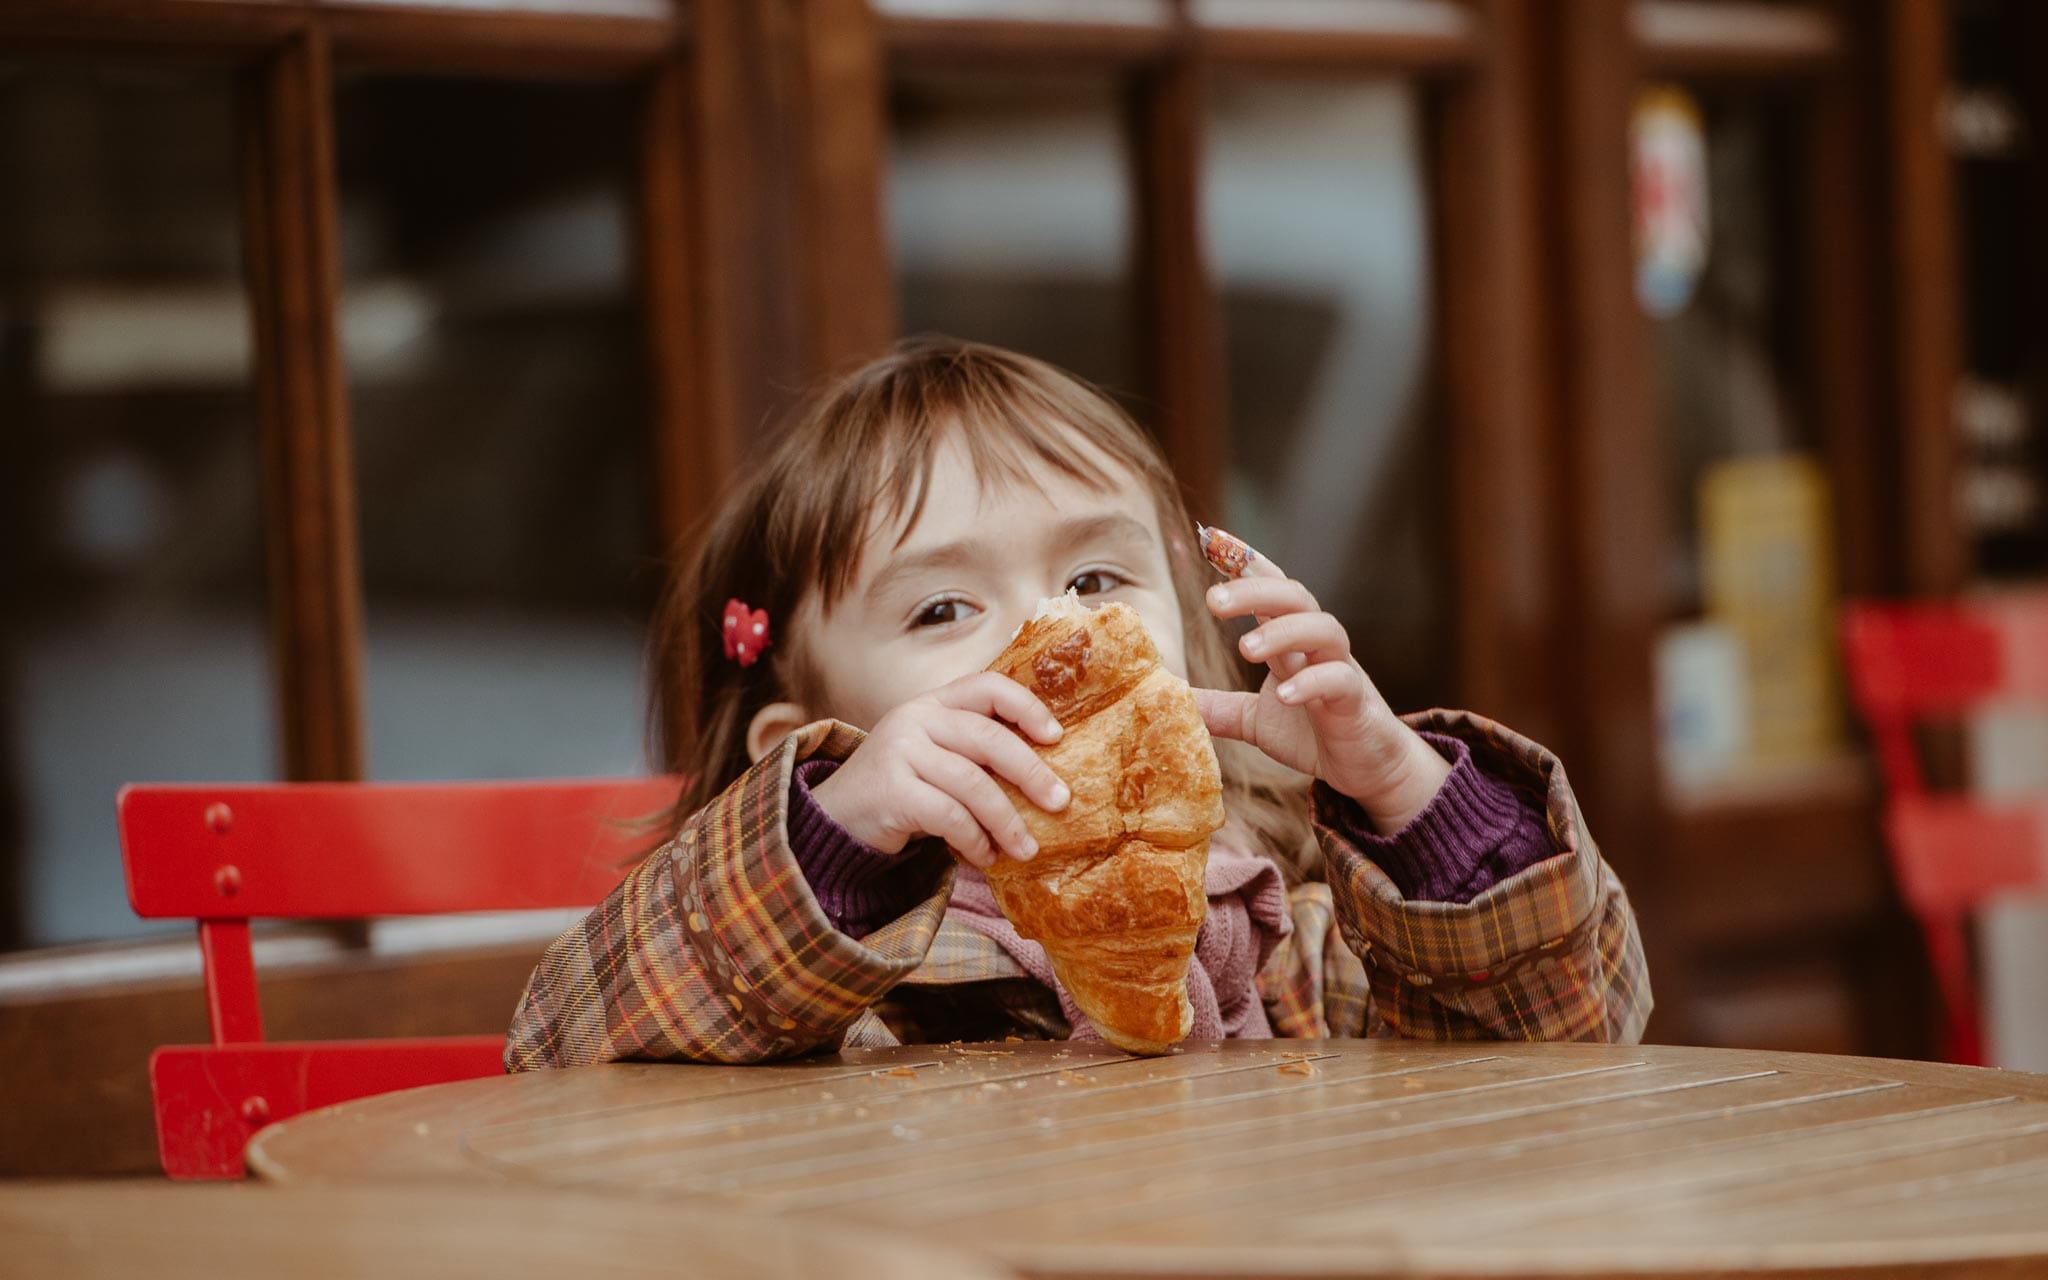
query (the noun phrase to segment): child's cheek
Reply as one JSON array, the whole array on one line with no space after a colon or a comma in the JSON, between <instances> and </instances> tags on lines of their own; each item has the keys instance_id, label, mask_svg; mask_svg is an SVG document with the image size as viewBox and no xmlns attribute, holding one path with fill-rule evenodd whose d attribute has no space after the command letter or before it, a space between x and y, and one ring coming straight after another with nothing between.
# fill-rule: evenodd
<instances>
[{"instance_id":1,"label":"child's cheek","mask_svg":"<svg viewBox=\"0 0 2048 1280\"><path fill-rule=\"evenodd\" d=\"M1188 678L1185 659L1184 624L1175 601L1159 598L1148 593L1142 599L1133 601L1152 636L1160 654L1162 663L1172 674L1184 680Z\"/></svg>"},{"instance_id":2,"label":"child's cheek","mask_svg":"<svg viewBox=\"0 0 2048 1280\"><path fill-rule=\"evenodd\" d=\"M983 670L1002 646L999 642L991 652L983 653L984 645L962 641L936 647L927 644L892 646L888 654L869 666L851 699L872 705L874 718L910 700Z\"/></svg>"}]
</instances>

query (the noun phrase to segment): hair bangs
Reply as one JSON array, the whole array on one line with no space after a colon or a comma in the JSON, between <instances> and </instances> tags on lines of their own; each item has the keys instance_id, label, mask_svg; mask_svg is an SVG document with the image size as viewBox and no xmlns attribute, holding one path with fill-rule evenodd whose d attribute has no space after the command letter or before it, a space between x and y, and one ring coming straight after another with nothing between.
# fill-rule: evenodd
<instances>
[{"instance_id":1,"label":"hair bangs","mask_svg":"<svg viewBox=\"0 0 2048 1280\"><path fill-rule=\"evenodd\" d=\"M830 436L845 453L823 472L836 477L828 497L798 517L803 529L791 540L804 549L790 566L800 579L815 581L828 608L850 589L860 567L862 547L892 528L896 547L909 537L923 515L938 458L948 443L959 441L976 482L981 486L1026 487L1043 494L1046 475L1056 472L1101 493L1117 489L1113 466L1123 465L1142 478L1150 469L1113 423L1099 421L1100 411L1084 400L1051 394L1024 370L913 366L891 370L880 396L890 413L849 416Z\"/></svg>"}]
</instances>

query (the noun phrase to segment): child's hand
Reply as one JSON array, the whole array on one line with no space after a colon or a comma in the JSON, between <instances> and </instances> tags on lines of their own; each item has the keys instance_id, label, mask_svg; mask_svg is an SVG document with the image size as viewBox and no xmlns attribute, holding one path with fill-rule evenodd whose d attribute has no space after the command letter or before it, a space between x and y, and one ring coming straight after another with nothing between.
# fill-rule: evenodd
<instances>
[{"instance_id":1,"label":"child's hand","mask_svg":"<svg viewBox=\"0 0 2048 1280\"><path fill-rule=\"evenodd\" d=\"M1243 577L1211 587L1206 602L1218 619L1255 615L1261 624L1240 639L1240 650L1249 660L1266 662L1270 672L1257 694L1197 689L1197 701L1211 734L1251 743L1282 764L1316 777L1359 803L1382 833L1395 833L1423 811L1450 775L1442 756L1395 715L1351 653L1348 635L1336 618L1321 610L1307 587L1287 577L1268 560L1258 556L1245 568Z\"/></svg>"},{"instance_id":2,"label":"child's hand","mask_svg":"<svg viewBox=\"0 0 2048 1280\"><path fill-rule=\"evenodd\" d=\"M994 862L997 848L1021 861L1034 856L1038 848L1014 806L990 776L991 772L1010 782L1044 810L1057 812L1069 803L1069 790L1017 731L1049 745L1063 734L1058 721L1031 692L1005 676L981 671L908 701L882 716L848 760L811 791L815 802L848 833L878 851L894 853L919 836L938 836L960 858L983 870Z\"/></svg>"}]
</instances>

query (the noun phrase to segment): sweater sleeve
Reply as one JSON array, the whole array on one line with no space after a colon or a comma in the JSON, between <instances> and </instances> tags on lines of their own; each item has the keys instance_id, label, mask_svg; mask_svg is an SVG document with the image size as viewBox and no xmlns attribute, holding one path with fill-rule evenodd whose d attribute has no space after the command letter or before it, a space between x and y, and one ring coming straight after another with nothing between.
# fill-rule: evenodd
<instances>
[{"instance_id":1,"label":"sweater sleeve","mask_svg":"<svg viewBox=\"0 0 2048 1280\"><path fill-rule=\"evenodd\" d=\"M738 1064L785 1058L838 1042L879 999L924 961L950 898L954 864L941 845L914 845L900 861L918 877L922 895L909 909L858 939L840 930L820 904L791 847L789 812L796 766L808 758L843 759L862 739L857 729L827 720L800 729L683 825L675 838L652 852L599 906L550 944L519 1000L503 1057L508 1072L633 1058Z\"/></svg>"},{"instance_id":2,"label":"sweater sleeve","mask_svg":"<svg viewBox=\"0 0 2048 1280\"><path fill-rule=\"evenodd\" d=\"M814 757L795 766L787 810L789 847L821 909L840 931L858 940L911 910L929 892L930 868L915 846L895 855L878 851L849 834L817 802L811 791L840 767L837 760Z\"/></svg>"},{"instance_id":3,"label":"sweater sleeve","mask_svg":"<svg viewBox=\"0 0 2048 1280\"><path fill-rule=\"evenodd\" d=\"M1466 904L1489 889L1553 855L1541 805L1480 768L1468 744L1448 735L1426 732L1422 735L1451 765L1450 777L1425 810L1394 836L1381 836L1359 804L1319 783L1315 803L1324 821L1363 855L1373 860L1408 900Z\"/></svg>"}]
</instances>

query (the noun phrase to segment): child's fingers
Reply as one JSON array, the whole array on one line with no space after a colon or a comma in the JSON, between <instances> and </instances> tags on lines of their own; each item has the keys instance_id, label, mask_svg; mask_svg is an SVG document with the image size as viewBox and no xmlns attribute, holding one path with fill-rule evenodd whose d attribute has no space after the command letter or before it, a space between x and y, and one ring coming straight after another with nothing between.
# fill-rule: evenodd
<instances>
[{"instance_id":1,"label":"child's fingers","mask_svg":"<svg viewBox=\"0 0 2048 1280\"><path fill-rule=\"evenodd\" d=\"M934 744L989 769L1021 790L1032 802L1048 812L1059 812L1070 800L1070 790L1028 743L1005 725L993 719L970 712L947 709L933 716L925 728Z\"/></svg>"},{"instance_id":2,"label":"child's fingers","mask_svg":"<svg viewBox=\"0 0 2048 1280\"><path fill-rule=\"evenodd\" d=\"M1192 690L1199 713L1212 737L1251 742L1253 718L1258 699L1257 695L1246 692L1205 689L1197 687Z\"/></svg>"},{"instance_id":3,"label":"child's fingers","mask_svg":"<svg viewBox=\"0 0 2048 1280\"><path fill-rule=\"evenodd\" d=\"M925 783L942 792L969 813L978 830L994 841L1006 854L1020 861L1027 860L1037 853L1037 845L1012 801L983 769L964 756L942 749L926 751L912 761L912 768Z\"/></svg>"},{"instance_id":4,"label":"child's fingers","mask_svg":"<svg viewBox=\"0 0 2048 1280\"><path fill-rule=\"evenodd\" d=\"M1253 615L1263 618L1292 613L1317 611L1320 607L1312 594L1302 583L1286 578L1247 577L1212 586L1207 592L1206 600L1211 612L1220 619Z\"/></svg>"},{"instance_id":5,"label":"child's fingers","mask_svg":"<svg viewBox=\"0 0 2048 1280\"><path fill-rule=\"evenodd\" d=\"M1238 581L1265 579L1287 580L1289 575L1261 552L1250 563L1239 577Z\"/></svg>"},{"instance_id":6,"label":"child's fingers","mask_svg":"<svg viewBox=\"0 0 2048 1280\"><path fill-rule=\"evenodd\" d=\"M941 839L958 857L984 870L995 862L996 854L987 833L968 808L944 790L921 780L907 800L908 815L921 833Z\"/></svg>"},{"instance_id":7,"label":"child's fingers","mask_svg":"<svg viewBox=\"0 0 2048 1280\"><path fill-rule=\"evenodd\" d=\"M994 672L980 672L942 686L932 694L941 705L983 716L998 716L1014 724L1038 741L1049 744L1058 740L1063 731L1058 721L1036 696L1012 679Z\"/></svg>"},{"instance_id":8,"label":"child's fingers","mask_svg":"<svg viewBox=\"0 0 2048 1280\"><path fill-rule=\"evenodd\" d=\"M1284 577L1288 576L1269 560L1242 540L1224 530L1197 523L1197 535L1203 555L1217 570L1233 580L1255 577Z\"/></svg>"},{"instance_id":9,"label":"child's fingers","mask_svg":"<svg viewBox=\"0 0 2048 1280\"><path fill-rule=\"evenodd\" d=\"M1326 661L1305 668L1284 680L1274 692L1285 705L1307 707L1316 711L1345 716L1354 714L1365 705L1367 684L1362 672L1350 661Z\"/></svg>"},{"instance_id":10,"label":"child's fingers","mask_svg":"<svg viewBox=\"0 0 2048 1280\"><path fill-rule=\"evenodd\" d=\"M1350 650L1348 634L1337 619L1325 612L1285 614L1271 619L1243 636L1239 643L1240 651L1250 660L1270 663L1282 657L1296 658L1295 667L1347 658Z\"/></svg>"}]
</instances>

